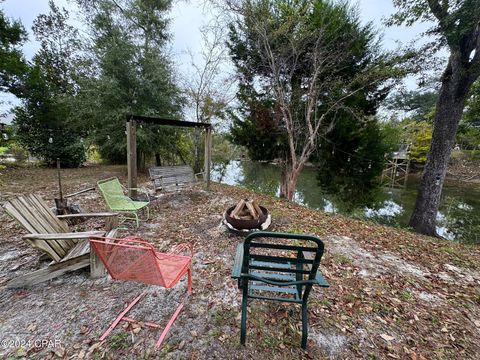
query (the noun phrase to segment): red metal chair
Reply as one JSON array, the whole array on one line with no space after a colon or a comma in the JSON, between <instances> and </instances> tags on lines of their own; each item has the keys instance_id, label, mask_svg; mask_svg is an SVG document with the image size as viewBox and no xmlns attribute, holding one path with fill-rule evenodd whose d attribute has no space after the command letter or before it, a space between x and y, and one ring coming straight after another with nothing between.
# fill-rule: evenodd
<instances>
[{"instance_id":1,"label":"red metal chair","mask_svg":"<svg viewBox=\"0 0 480 360\"><path fill-rule=\"evenodd\" d=\"M169 288L173 288L186 273L188 281L187 296L192 292L191 270L192 266L192 256L178 255L189 246L183 244L178 246L170 253L160 253L149 243L138 237L117 238L91 237L90 243L112 278L116 280L134 281ZM102 342L121 321L134 323L138 321L124 316L146 295L145 291L138 296L119 314L106 331L100 338ZM160 347L174 322L185 305L185 300L179 305L163 330L161 335L155 346L156 350ZM145 325L153 328L162 329L161 325L145 321ZM193 250L190 246L191 251L193 256Z\"/></svg>"}]
</instances>

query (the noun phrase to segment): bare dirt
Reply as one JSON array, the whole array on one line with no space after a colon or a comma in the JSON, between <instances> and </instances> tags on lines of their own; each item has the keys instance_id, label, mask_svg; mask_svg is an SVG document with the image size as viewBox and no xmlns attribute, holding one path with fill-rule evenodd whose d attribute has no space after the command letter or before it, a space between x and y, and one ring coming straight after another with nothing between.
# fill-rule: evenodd
<instances>
[{"instance_id":1,"label":"bare dirt","mask_svg":"<svg viewBox=\"0 0 480 360\"><path fill-rule=\"evenodd\" d=\"M193 279L194 292L170 333L161 351L153 352L153 345L160 333L142 326L116 329L105 342L98 342L99 336L128 302L144 289L150 293L129 316L164 324L186 292L184 280L172 290L128 282L90 279L87 271L75 271L49 282L23 289L4 289L1 285L18 275L46 266L46 262L39 261L40 252L28 246L20 237L26 232L2 212L0 216L0 356L15 358L49 358L82 359L91 358L244 359L319 359L323 358L344 359L374 358L411 359L477 359L480 352L480 249L340 216L329 215L244 189L214 184L211 192L204 191L201 186L163 195L152 207L152 219L137 229L122 230L122 235L138 234L165 252L177 243L190 242L195 244ZM246 347L239 345L240 293L230 275L235 247L242 239L229 234L220 224L222 211L247 196L270 209L275 230L314 234L325 240L326 252L320 269L332 287L325 290L316 289L310 297L308 350L300 350L300 310L293 305L255 301L250 306ZM36 168L3 169L0 175L0 202L16 194L34 192L43 196L52 206L56 191L55 170ZM69 193L94 185L97 180L116 175L125 183L125 167L93 166L63 171L64 192ZM91 212L107 210L98 192L91 192L74 198L84 209ZM92 220L81 228L100 228L102 224ZM152 188L146 177L140 177L140 184Z\"/></svg>"}]
</instances>

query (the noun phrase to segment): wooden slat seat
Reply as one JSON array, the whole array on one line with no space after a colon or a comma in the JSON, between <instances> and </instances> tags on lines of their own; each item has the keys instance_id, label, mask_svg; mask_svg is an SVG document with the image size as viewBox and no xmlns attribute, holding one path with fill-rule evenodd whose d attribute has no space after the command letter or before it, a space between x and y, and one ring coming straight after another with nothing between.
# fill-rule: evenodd
<instances>
[{"instance_id":1,"label":"wooden slat seat","mask_svg":"<svg viewBox=\"0 0 480 360\"><path fill-rule=\"evenodd\" d=\"M169 166L151 167L149 170L150 177L154 184L155 190L167 190L174 187L176 188L197 182L197 178L199 175L203 175L203 173L195 174L191 166L185 165L177 165L173 166Z\"/></svg>"}]
</instances>

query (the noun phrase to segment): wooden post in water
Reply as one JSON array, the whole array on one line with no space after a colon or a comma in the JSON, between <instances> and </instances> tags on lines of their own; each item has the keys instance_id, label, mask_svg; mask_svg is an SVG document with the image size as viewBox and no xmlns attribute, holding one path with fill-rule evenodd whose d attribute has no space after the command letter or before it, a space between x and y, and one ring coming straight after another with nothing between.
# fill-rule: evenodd
<instances>
[{"instance_id":1,"label":"wooden post in water","mask_svg":"<svg viewBox=\"0 0 480 360\"><path fill-rule=\"evenodd\" d=\"M127 156L128 178L128 196L132 196L136 195L136 191L130 188L137 188L137 155L136 132L136 125L135 120L130 118L126 123L127 141Z\"/></svg>"}]
</instances>

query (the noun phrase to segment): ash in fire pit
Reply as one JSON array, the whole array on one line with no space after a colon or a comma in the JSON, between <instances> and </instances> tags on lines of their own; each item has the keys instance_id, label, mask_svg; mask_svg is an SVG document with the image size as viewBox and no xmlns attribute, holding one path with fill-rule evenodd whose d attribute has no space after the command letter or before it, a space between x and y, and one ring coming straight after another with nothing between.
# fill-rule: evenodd
<instances>
[{"instance_id":1,"label":"ash in fire pit","mask_svg":"<svg viewBox=\"0 0 480 360\"><path fill-rule=\"evenodd\" d=\"M259 230L267 230L271 224L271 217L266 208L258 205L255 201L246 199L239 201L236 206L232 206L225 211L223 222L230 231L238 233L246 233Z\"/></svg>"}]
</instances>

